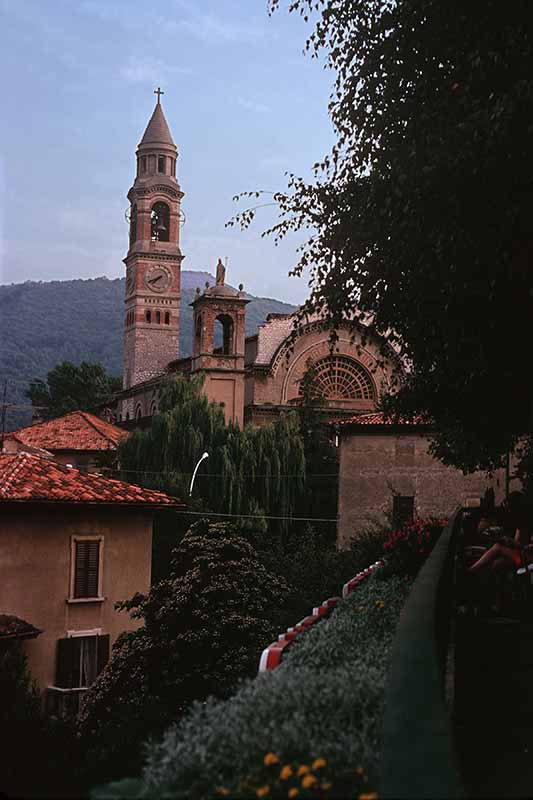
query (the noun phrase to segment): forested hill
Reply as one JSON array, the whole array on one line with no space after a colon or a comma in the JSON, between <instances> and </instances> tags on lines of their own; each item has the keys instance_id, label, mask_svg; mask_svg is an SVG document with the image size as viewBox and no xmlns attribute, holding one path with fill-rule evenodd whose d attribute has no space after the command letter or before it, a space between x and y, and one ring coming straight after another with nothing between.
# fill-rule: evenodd
<instances>
[{"instance_id":1,"label":"forested hill","mask_svg":"<svg viewBox=\"0 0 533 800\"><path fill-rule=\"evenodd\" d=\"M4 380L8 380L8 403L27 403L25 392L29 380L36 377L45 377L47 372L60 361L67 360L77 364L83 360L101 362L111 375L122 374L122 352L124 279L111 280L103 277L97 279L25 283L0 286L0 387L3 391ZM192 310L189 305L193 298L197 286L204 287L206 280L213 284L215 280L210 273L184 270L182 274L180 353L184 357L191 353L192 331ZM249 296L251 302L246 306L247 334L252 334L270 312L285 313L292 311L295 307L274 299ZM8 430L30 421L30 413L10 412L7 421Z\"/></svg>"}]
</instances>

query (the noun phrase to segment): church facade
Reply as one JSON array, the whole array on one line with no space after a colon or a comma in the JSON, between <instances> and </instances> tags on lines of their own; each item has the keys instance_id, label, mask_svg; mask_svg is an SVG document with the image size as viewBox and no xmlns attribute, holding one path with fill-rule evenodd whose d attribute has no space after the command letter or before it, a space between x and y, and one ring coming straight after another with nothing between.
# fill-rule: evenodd
<instances>
[{"instance_id":1,"label":"church facade","mask_svg":"<svg viewBox=\"0 0 533 800\"><path fill-rule=\"evenodd\" d=\"M397 357L391 348L383 358L383 343L370 335L363 321L340 328L333 348L330 339L330 332L318 317L296 327L294 315L271 314L253 336L245 337L246 295L241 284L237 290L226 284L224 264L218 260L215 285L197 289L193 303L193 338L190 357L180 359L179 349L180 303L180 271L183 258L180 242L182 190L176 177L177 151L158 94L157 103L136 152L136 177L128 194L130 231L128 252L124 260L126 267L123 391L119 394L116 415L117 422L147 421L158 409L158 387L162 376L168 373L203 376L203 389L209 399L223 404L226 420L239 424L266 424L282 411L291 409L301 401L302 379L310 368L327 420L339 420L376 409L380 395L389 387Z\"/></svg>"}]
</instances>

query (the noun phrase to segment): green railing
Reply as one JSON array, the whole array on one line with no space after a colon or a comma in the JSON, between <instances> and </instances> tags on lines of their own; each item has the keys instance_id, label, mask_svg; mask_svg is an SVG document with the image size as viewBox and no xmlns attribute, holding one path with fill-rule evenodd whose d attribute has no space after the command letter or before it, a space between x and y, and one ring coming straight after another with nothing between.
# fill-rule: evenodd
<instances>
[{"instance_id":1,"label":"green railing","mask_svg":"<svg viewBox=\"0 0 533 800\"><path fill-rule=\"evenodd\" d=\"M465 796L455 757L450 715L445 696L446 668L452 611L453 589L453 559L457 537L460 531L462 510L456 510L415 581L399 622L393 647L389 680L385 697L383 732L383 747L380 798L425 798L461 798Z\"/></svg>"}]
</instances>

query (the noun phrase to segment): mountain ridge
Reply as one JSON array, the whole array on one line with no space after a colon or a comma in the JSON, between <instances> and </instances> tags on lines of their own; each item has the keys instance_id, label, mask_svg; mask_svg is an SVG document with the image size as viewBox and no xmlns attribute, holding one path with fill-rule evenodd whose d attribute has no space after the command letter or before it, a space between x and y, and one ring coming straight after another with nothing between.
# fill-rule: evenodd
<instances>
[{"instance_id":1,"label":"mountain ridge","mask_svg":"<svg viewBox=\"0 0 533 800\"><path fill-rule=\"evenodd\" d=\"M7 403L20 405L29 404L24 392L32 378L45 378L48 371L60 361L99 361L111 375L121 375L122 369L124 278L109 278L101 276L96 278L49 281L28 281L21 283L0 285L0 383L8 382ZM182 270L180 314L180 358L190 355L192 343L192 310L189 304L194 299L196 287L204 288L206 280L212 285L216 279L207 271ZM297 307L272 298L264 298L246 294L250 301L246 309L246 334L251 336L270 313L291 313ZM6 429L13 429L30 421L31 413L28 409L8 412Z\"/></svg>"}]
</instances>

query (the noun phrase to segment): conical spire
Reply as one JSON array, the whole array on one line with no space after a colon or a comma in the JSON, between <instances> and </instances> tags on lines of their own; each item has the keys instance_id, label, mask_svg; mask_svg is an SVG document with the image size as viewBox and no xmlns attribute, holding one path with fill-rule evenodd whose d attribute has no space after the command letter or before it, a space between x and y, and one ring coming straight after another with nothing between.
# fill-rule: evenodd
<instances>
[{"instance_id":1,"label":"conical spire","mask_svg":"<svg viewBox=\"0 0 533 800\"><path fill-rule=\"evenodd\" d=\"M158 94L158 101L139 145L139 147L147 145L152 147L156 147L161 145L175 148L175 144L173 140L166 120L163 111Z\"/></svg>"}]
</instances>

